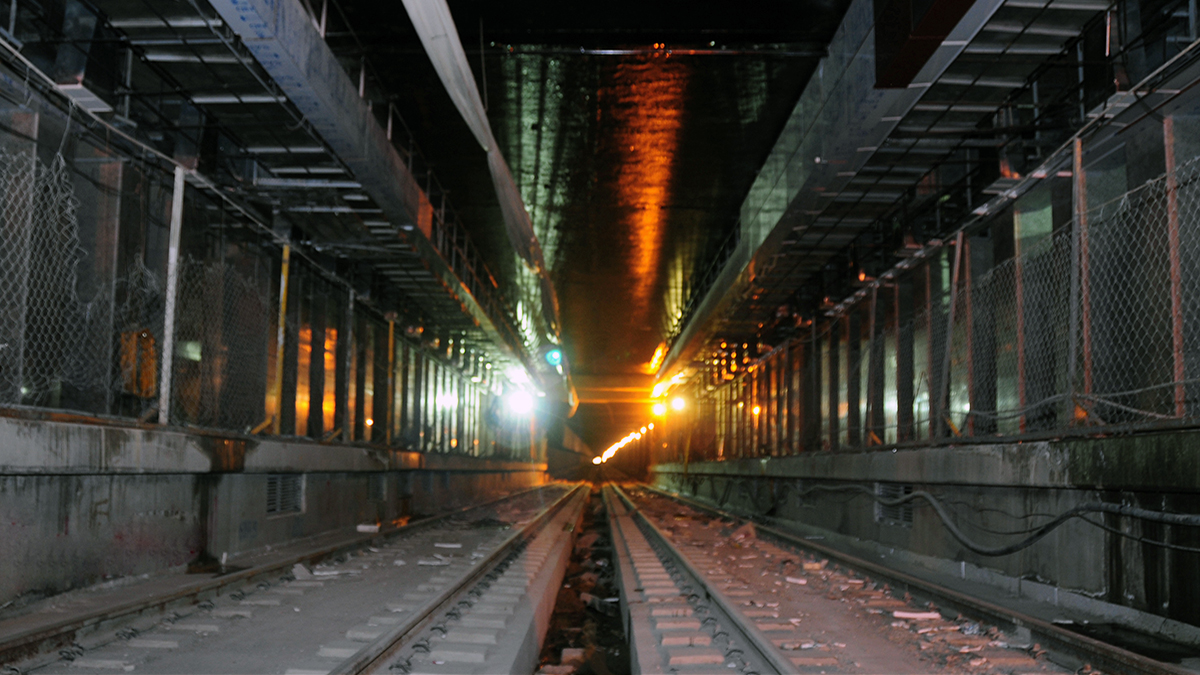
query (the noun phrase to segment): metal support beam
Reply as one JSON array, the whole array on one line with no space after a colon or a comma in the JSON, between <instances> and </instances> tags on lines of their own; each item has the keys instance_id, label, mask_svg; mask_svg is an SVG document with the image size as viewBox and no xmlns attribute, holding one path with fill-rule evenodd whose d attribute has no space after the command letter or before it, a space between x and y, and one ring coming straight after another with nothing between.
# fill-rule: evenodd
<instances>
[{"instance_id":1,"label":"metal support beam","mask_svg":"<svg viewBox=\"0 0 1200 675\"><path fill-rule=\"evenodd\" d=\"M272 431L276 436L282 432L282 419L283 403L282 398L285 361L286 321L290 264L290 245L284 245L281 259L280 288L276 339L275 368L272 381L272 396L274 408L270 413L272 420Z\"/></svg>"},{"instance_id":2,"label":"metal support beam","mask_svg":"<svg viewBox=\"0 0 1200 675\"><path fill-rule=\"evenodd\" d=\"M174 172L174 180L168 249L167 278L161 358L161 373L159 379L159 392L158 419L160 425L169 424L172 387L172 376L175 335L175 318L178 290L178 264L185 186L185 169L177 165Z\"/></svg>"},{"instance_id":3,"label":"metal support beam","mask_svg":"<svg viewBox=\"0 0 1200 675\"><path fill-rule=\"evenodd\" d=\"M1173 116L1166 116L1163 121L1167 196L1167 208L1169 251L1171 316L1174 393L1174 413L1176 417L1182 418L1186 416L1186 404L1185 387L1186 373L1182 300L1182 281L1180 239L1180 222L1178 198L1178 183L1176 174L1174 120Z\"/></svg>"},{"instance_id":4,"label":"metal support beam","mask_svg":"<svg viewBox=\"0 0 1200 675\"><path fill-rule=\"evenodd\" d=\"M952 424L950 416L950 375L953 340L953 333L957 302L956 293L958 289L963 256L964 240L964 233L960 229L956 236L954 248L955 249L949 293L949 308L945 330L945 345L940 376L940 387L936 401L937 429L937 436L945 436ZM931 408L935 407L931 400Z\"/></svg>"},{"instance_id":5,"label":"metal support beam","mask_svg":"<svg viewBox=\"0 0 1200 675\"><path fill-rule=\"evenodd\" d=\"M874 54L874 7L871 0L854 0L829 46L829 53L842 56L823 58L818 73L804 90L785 127L741 206L738 244L706 291L669 351L659 372L660 381L687 366L712 335L714 323L737 303L754 279L753 269L773 266L773 256L784 248L782 242L808 230L829 202L827 195L842 193L854 176L884 144L902 119L956 60L1002 5L1002 0L980 0L974 3L921 69L908 89L875 89ZM847 125L840 110L855 109L855 121ZM854 236L870 222L846 225Z\"/></svg>"},{"instance_id":6,"label":"metal support beam","mask_svg":"<svg viewBox=\"0 0 1200 675\"><path fill-rule=\"evenodd\" d=\"M211 5L335 155L348 168L379 207L388 223L396 229L396 238L409 244L474 324L478 324L495 350L496 358L522 364L535 373L526 355L507 343L496 323L508 319L489 315L488 298L476 298L464 280L458 277L422 229L433 219L433 207L410 171L409 165L392 144L384 127L377 121L366 100L360 97L360 84L345 71L299 0L212 0Z\"/></svg>"}]
</instances>

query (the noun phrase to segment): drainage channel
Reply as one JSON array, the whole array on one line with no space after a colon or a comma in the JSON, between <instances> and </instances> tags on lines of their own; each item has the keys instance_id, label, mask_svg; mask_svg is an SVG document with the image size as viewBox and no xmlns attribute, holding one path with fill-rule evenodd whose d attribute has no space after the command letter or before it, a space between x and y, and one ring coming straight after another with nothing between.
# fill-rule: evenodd
<instances>
[{"instance_id":1,"label":"drainage channel","mask_svg":"<svg viewBox=\"0 0 1200 675\"><path fill-rule=\"evenodd\" d=\"M43 631L42 640L61 645L64 633L74 640L54 653L45 654L31 634L0 645L0 664L7 673L149 672L158 673L294 673L422 672L416 666L438 649L453 651L457 635L480 642L490 633L494 648L460 650L486 665L506 647L514 668L532 671L551 608L535 601L557 586L588 489L557 484L449 514L350 546L314 552L284 567L278 564L215 579L207 587L141 600L141 606L124 606L111 617L66 617L58 630ZM492 621L478 631L449 634L449 621L466 627L483 617ZM431 657L429 664L436 673L439 659ZM414 654L404 652L409 645L418 645Z\"/></svg>"},{"instance_id":2,"label":"drainage channel","mask_svg":"<svg viewBox=\"0 0 1200 675\"><path fill-rule=\"evenodd\" d=\"M592 488L583 520L565 576L560 587L550 629L544 643L537 675L605 675L630 673L630 666L626 635L620 614L619 593L614 573L612 535L605 506L598 489Z\"/></svg>"},{"instance_id":3,"label":"drainage channel","mask_svg":"<svg viewBox=\"0 0 1200 675\"><path fill-rule=\"evenodd\" d=\"M784 577L775 582L786 588L794 583L845 603L857 603L867 611L878 632L890 630L889 639L915 643L929 661L937 654L943 667L977 673L1068 669L1079 672L1124 673L1130 675L1196 675L1193 671L1139 654L1124 648L860 558L673 493L642 485L632 492L644 512L653 511L661 524L669 517L681 519L686 527L676 528L676 538L694 540L698 555L718 555L729 551L713 549L712 541L694 535L712 527L750 531L755 548L776 550L775 562L786 561L790 551L795 559L796 572L763 569L762 575ZM777 644L811 646L813 641L780 640ZM758 553L750 553L744 557L758 563ZM846 669L846 659L840 659L840 667Z\"/></svg>"}]
</instances>

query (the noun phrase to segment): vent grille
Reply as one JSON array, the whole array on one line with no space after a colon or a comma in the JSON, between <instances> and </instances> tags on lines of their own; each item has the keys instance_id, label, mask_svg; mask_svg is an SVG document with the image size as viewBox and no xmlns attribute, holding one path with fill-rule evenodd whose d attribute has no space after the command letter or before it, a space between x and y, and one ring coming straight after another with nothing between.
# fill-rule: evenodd
<instances>
[{"instance_id":1,"label":"vent grille","mask_svg":"<svg viewBox=\"0 0 1200 675\"><path fill-rule=\"evenodd\" d=\"M268 476L267 493L267 514L273 514L297 513L303 511L303 474L274 474Z\"/></svg>"},{"instance_id":2,"label":"vent grille","mask_svg":"<svg viewBox=\"0 0 1200 675\"><path fill-rule=\"evenodd\" d=\"M893 525L911 526L913 522L913 502L909 501L899 505L886 505L879 502L875 502L875 516L876 522ZM913 486L909 485L890 483L876 483L875 488L876 495L882 500L894 500L913 493Z\"/></svg>"}]
</instances>

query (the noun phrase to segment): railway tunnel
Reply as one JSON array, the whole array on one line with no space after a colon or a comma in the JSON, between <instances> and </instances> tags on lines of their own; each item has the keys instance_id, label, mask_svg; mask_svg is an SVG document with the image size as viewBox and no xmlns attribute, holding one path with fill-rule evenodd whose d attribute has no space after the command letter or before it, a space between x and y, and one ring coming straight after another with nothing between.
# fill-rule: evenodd
<instances>
[{"instance_id":1,"label":"railway tunnel","mask_svg":"<svg viewBox=\"0 0 1200 675\"><path fill-rule=\"evenodd\" d=\"M1200 20L1195 0L772 0L756 4L417 0L0 0L0 664L6 673L718 673L1200 673L1200 89Z\"/></svg>"}]
</instances>

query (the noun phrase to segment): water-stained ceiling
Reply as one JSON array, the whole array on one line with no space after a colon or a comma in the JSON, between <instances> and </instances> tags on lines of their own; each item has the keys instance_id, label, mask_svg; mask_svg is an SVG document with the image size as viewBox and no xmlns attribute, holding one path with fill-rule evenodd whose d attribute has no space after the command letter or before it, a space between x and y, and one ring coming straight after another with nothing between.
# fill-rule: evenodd
<instances>
[{"instance_id":1,"label":"water-stained ceiling","mask_svg":"<svg viewBox=\"0 0 1200 675\"><path fill-rule=\"evenodd\" d=\"M710 262L736 222L739 207L845 9L845 0L706 5L678 2L563 3L542 1L490 2L451 0L450 6L485 100L490 121L529 210L555 281L562 309L562 338L582 405L571 424L593 447L602 448L648 418L655 354L682 307L687 286ZM505 283L519 283L518 263L506 238L484 155L446 96L399 2L344 0L345 23L354 29L326 36L340 58L348 62L367 56L370 80L386 90L494 273Z\"/></svg>"}]
</instances>

